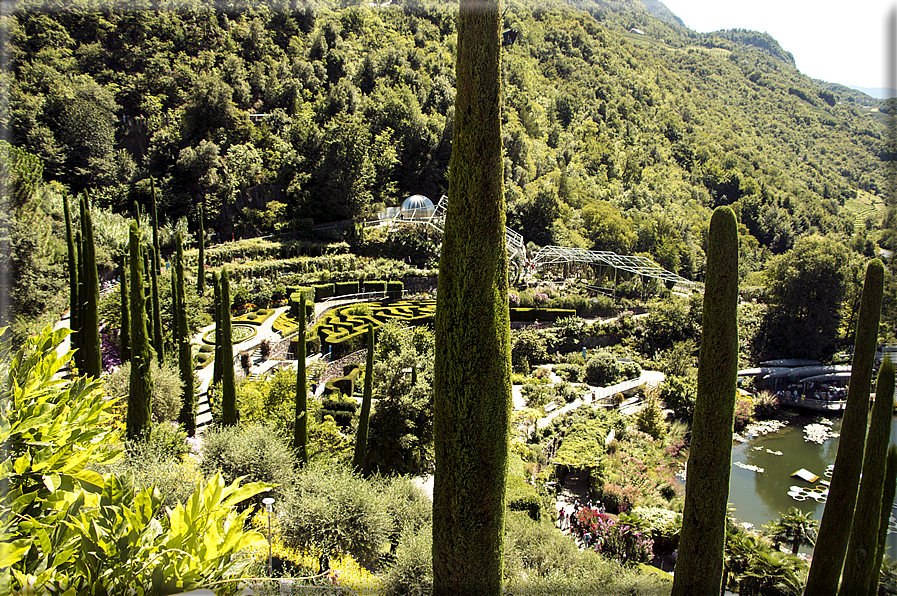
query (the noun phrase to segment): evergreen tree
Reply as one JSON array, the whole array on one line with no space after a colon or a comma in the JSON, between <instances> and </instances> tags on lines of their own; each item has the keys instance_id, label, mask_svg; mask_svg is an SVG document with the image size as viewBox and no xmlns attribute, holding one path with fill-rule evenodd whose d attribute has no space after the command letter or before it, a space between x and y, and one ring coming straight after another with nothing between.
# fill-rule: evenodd
<instances>
[{"instance_id":1,"label":"evergreen tree","mask_svg":"<svg viewBox=\"0 0 897 596\"><path fill-rule=\"evenodd\" d=\"M299 309L299 329L297 339L297 378L294 427L293 448L302 464L308 463L307 402L307 376L305 363L306 353L306 296L304 290L301 294Z\"/></svg>"},{"instance_id":2,"label":"evergreen tree","mask_svg":"<svg viewBox=\"0 0 897 596\"><path fill-rule=\"evenodd\" d=\"M75 301L73 309L71 313L71 327L75 332L72 337L71 348L76 350L74 357L75 366L82 374L84 369L83 358L83 352L81 349L81 339L83 336L81 332L81 323L83 307L83 295L84 291L83 287L84 281L81 272L81 265L83 257L83 246L81 229L75 231L75 239L76 261L78 267L77 280L77 285L75 291Z\"/></svg>"},{"instance_id":3,"label":"evergreen tree","mask_svg":"<svg viewBox=\"0 0 897 596\"><path fill-rule=\"evenodd\" d=\"M702 322L702 332L695 407L687 478L680 544L671 596L718 596L721 592L734 413L738 359L737 314L738 280L738 238L735 214L728 206L715 209L711 218Z\"/></svg>"},{"instance_id":4,"label":"evergreen tree","mask_svg":"<svg viewBox=\"0 0 897 596\"><path fill-rule=\"evenodd\" d=\"M217 272L212 272L212 280L214 295L214 309L215 341L212 387L217 386L221 380L222 366L222 356L221 349L223 345L221 331L222 324L221 317L221 295L220 290L221 286L219 277Z\"/></svg>"},{"instance_id":5,"label":"evergreen tree","mask_svg":"<svg viewBox=\"0 0 897 596\"><path fill-rule=\"evenodd\" d=\"M203 208L200 203L198 216L199 222L199 251L197 271L197 289L200 296L204 295L205 285L205 263L204 252L205 234L203 216Z\"/></svg>"},{"instance_id":6,"label":"evergreen tree","mask_svg":"<svg viewBox=\"0 0 897 596\"><path fill-rule=\"evenodd\" d=\"M813 560L810 567L805 591L806 595L833 596L837 593L852 525L863 459L871 381L877 343L883 288L884 271L881 262L875 259L867 267L856 331L854 353L846 407L842 419L841 434L828 496L821 520Z\"/></svg>"},{"instance_id":7,"label":"evergreen tree","mask_svg":"<svg viewBox=\"0 0 897 596\"><path fill-rule=\"evenodd\" d=\"M121 310L120 347L121 361L126 362L130 360L131 354L130 327L130 298L128 282L128 254L126 249L120 254L120 290Z\"/></svg>"},{"instance_id":8,"label":"evergreen tree","mask_svg":"<svg viewBox=\"0 0 897 596\"><path fill-rule=\"evenodd\" d=\"M73 231L68 193L64 193L63 197L64 219L65 219L68 261L69 285L69 326L73 333L70 336L70 344L72 348L76 347L78 327L77 326L79 318L77 315L79 308L78 281L78 271L79 267L77 257L75 239Z\"/></svg>"},{"instance_id":9,"label":"evergreen tree","mask_svg":"<svg viewBox=\"0 0 897 596\"><path fill-rule=\"evenodd\" d=\"M158 287L158 279L157 268L159 259L159 255L152 247L148 247L149 259L151 264L150 271L152 298L152 314L153 318L152 331L153 344L160 366L164 361L164 347L162 333L161 316L161 312Z\"/></svg>"},{"instance_id":10,"label":"evergreen tree","mask_svg":"<svg viewBox=\"0 0 897 596\"><path fill-rule=\"evenodd\" d=\"M152 304L152 286L150 274L152 264L149 258L149 253L151 250L151 246L147 245L142 255L143 259L144 275L143 286L146 290L145 299L145 312L148 338L154 350L153 341L154 336L153 329L154 318Z\"/></svg>"},{"instance_id":11,"label":"evergreen tree","mask_svg":"<svg viewBox=\"0 0 897 596\"><path fill-rule=\"evenodd\" d=\"M450 166L449 199L439 271L439 291L436 318L434 439L436 463L433 500L433 595L501 594L503 583L504 522L511 394L510 330L508 304L508 267L505 240L505 206L502 175L500 10L498 0L461 0L458 16L455 119Z\"/></svg>"},{"instance_id":12,"label":"evergreen tree","mask_svg":"<svg viewBox=\"0 0 897 596\"><path fill-rule=\"evenodd\" d=\"M368 427L371 407L373 374L374 346L374 330L372 324L368 330L368 341L362 407L357 431L353 462L354 469L359 472L363 472L365 460L367 444Z\"/></svg>"},{"instance_id":13,"label":"evergreen tree","mask_svg":"<svg viewBox=\"0 0 897 596\"><path fill-rule=\"evenodd\" d=\"M175 316L175 335L178 348L178 358L180 374L180 378L183 384L183 399L179 422L183 425L189 436L194 436L196 424L195 413L195 392L193 382L193 362L188 330L185 308L186 301L184 279L184 264L182 240L182 235L178 231L176 238L175 268L173 274L175 281L176 296L173 300L178 307Z\"/></svg>"},{"instance_id":14,"label":"evergreen tree","mask_svg":"<svg viewBox=\"0 0 897 596\"><path fill-rule=\"evenodd\" d=\"M83 354L83 373L98 379L102 372L102 361L99 331L99 315L98 311L99 297L99 283L96 262L93 227L86 193L82 193L81 198L82 250L81 272L78 278L84 280L82 288L83 289L81 317L81 340L79 344Z\"/></svg>"},{"instance_id":15,"label":"evergreen tree","mask_svg":"<svg viewBox=\"0 0 897 596\"><path fill-rule=\"evenodd\" d=\"M221 365L222 401L222 425L235 425L237 421L234 364L230 310L230 300L229 279L226 267L222 267L220 281L221 287L220 296L221 314L221 334L222 348L221 353L222 361Z\"/></svg>"},{"instance_id":16,"label":"evergreen tree","mask_svg":"<svg viewBox=\"0 0 897 596\"><path fill-rule=\"evenodd\" d=\"M154 179L151 178L151 211L153 235L153 243L152 241L155 256L158 259L154 266L154 271L161 274L160 261L159 257L161 256L159 241L157 209L157 194Z\"/></svg>"},{"instance_id":17,"label":"evergreen tree","mask_svg":"<svg viewBox=\"0 0 897 596\"><path fill-rule=\"evenodd\" d=\"M872 586L878 584L878 577L872 574L877 552L887 454L890 438L894 390L894 365L886 356L881 365L876 386L876 395L866 440L860 487L845 562L841 587L839 593L843 596L851 596L855 594L867 594Z\"/></svg>"},{"instance_id":18,"label":"evergreen tree","mask_svg":"<svg viewBox=\"0 0 897 596\"><path fill-rule=\"evenodd\" d=\"M880 578L880 570L884 554L887 547L887 540L891 510L897 488L897 446L891 445L888 450L884 483L881 504L881 513L878 537L878 544L873 565L872 578ZM878 596L878 581L873 580L868 591L868 596Z\"/></svg>"},{"instance_id":19,"label":"evergreen tree","mask_svg":"<svg viewBox=\"0 0 897 596\"><path fill-rule=\"evenodd\" d=\"M153 382L150 374L151 354L149 338L146 327L146 319L143 263L139 230L136 222L132 222L130 226L129 245L131 281L130 295L132 352L126 426L128 439L132 441L145 439L149 435L151 416L151 399Z\"/></svg>"}]
</instances>

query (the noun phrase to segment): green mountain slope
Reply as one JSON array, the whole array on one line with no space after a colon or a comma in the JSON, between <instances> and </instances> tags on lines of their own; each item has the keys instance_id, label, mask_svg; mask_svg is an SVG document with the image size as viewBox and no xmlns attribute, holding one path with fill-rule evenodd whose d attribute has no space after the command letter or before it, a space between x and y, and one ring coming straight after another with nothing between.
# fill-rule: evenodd
<instances>
[{"instance_id":1,"label":"green mountain slope","mask_svg":"<svg viewBox=\"0 0 897 596\"><path fill-rule=\"evenodd\" d=\"M193 228L198 204L205 201L207 219L220 235L263 233L345 218L367 217L415 192L435 198L446 191L454 95L455 3L411 0L384 6L296 3L224 10L210 3L161 1L157 10L122 11L110 4L85 2L46 12L38 4L25 2L5 20L12 78L9 109L0 119L20 147L42 159L45 176L77 190L91 187L99 203L124 211L146 192L150 175L162 181L160 212L173 221L186 216ZM504 25L519 32L515 42L505 47L503 128L509 224L532 242L651 254L663 267L700 279L709 211L717 205L732 204L746 233L742 243L744 271L758 268L769 254L785 252L799 236L816 232L848 235L854 231L857 192L884 196L885 126L876 101L844 87L820 84L796 71L792 56L766 34L740 30L701 34L689 30L660 2L574 0L570 2L508 1Z\"/></svg>"}]
</instances>

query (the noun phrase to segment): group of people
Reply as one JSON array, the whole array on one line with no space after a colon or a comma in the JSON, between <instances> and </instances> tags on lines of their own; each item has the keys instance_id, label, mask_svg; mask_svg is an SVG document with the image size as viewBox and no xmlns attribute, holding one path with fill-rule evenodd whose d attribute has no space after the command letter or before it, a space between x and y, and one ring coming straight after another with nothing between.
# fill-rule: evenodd
<instances>
[{"instance_id":1,"label":"group of people","mask_svg":"<svg viewBox=\"0 0 897 596\"><path fill-rule=\"evenodd\" d=\"M582 509L590 509L604 515L606 511L602 503L598 502L597 506L593 505L590 499L584 505L577 497L569 511L563 506L558 513L558 525L561 531L570 535L583 547L587 549L591 548L593 537L586 526L580 522L578 514Z\"/></svg>"}]
</instances>

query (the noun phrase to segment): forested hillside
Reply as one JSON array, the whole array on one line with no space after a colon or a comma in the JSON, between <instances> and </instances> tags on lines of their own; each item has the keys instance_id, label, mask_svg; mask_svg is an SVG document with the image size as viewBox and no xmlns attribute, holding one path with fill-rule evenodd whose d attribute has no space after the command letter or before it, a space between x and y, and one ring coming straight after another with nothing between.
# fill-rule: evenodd
<instances>
[{"instance_id":1,"label":"forested hillside","mask_svg":"<svg viewBox=\"0 0 897 596\"><path fill-rule=\"evenodd\" d=\"M162 0L122 11L115 2L20 3L4 20L10 99L0 122L23 157L36 156L44 182L56 181L73 193L88 189L97 207L131 215L135 204L145 205L152 177L160 189L159 213L171 224L198 230L197 211L202 203L206 228L225 238L311 227L315 223L370 216L416 192L435 198L446 191L453 122L456 3L410 0L383 5L298 1L226 8L210 2ZM817 232L847 238L855 231L878 241L882 214L873 210L858 216L856 206L885 195L886 128L876 101L838 85L822 85L796 71L791 55L766 34L740 30L696 35L658 1L507 1L503 24L509 31L503 57L505 178L509 225L537 245L556 244L651 255L662 266L689 278L702 279L708 215L716 205L731 204L742 223L742 274L759 269L770 255L787 252L799 237ZM57 184L53 195L20 207L24 217L39 220L47 237L57 237L62 217ZM61 278L62 248L49 244L41 257L51 278Z\"/></svg>"}]
</instances>

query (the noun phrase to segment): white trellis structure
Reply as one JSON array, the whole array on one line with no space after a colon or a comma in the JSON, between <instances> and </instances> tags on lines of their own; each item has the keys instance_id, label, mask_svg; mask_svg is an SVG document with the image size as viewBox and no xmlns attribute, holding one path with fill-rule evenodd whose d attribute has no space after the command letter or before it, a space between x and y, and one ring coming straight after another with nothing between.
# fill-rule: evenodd
<instances>
[{"instance_id":1,"label":"white trellis structure","mask_svg":"<svg viewBox=\"0 0 897 596\"><path fill-rule=\"evenodd\" d=\"M516 277L522 267L523 277L527 277L539 270L543 270L558 266L585 268L596 270L599 274L606 268L614 271L615 287L619 272L638 275L643 281L647 278L684 286L692 286L696 283L664 269L646 257L636 256L623 256L607 251L594 251L576 248L556 246L547 246L540 249L528 259L522 235L506 227L506 244L512 277ZM389 227L400 224L428 225L443 234L448 200L443 194L434 208L430 202L426 208L397 210L389 215L367 225L385 225Z\"/></svg>"},{"instance_id":2,"label":"white trellis structure","mask_svg":"<svg viewBox=\"0 0 897 596\"><path fill-rule=\"evenodd\" d=\"M593 251L584 249L558 246L547 246L540 249L533 255L531 260L532 268L539 269L555 265L561 265L580 264L599 269L608 268L613 270L615 277L621 271L636 275L643 279L647 278L687 286L695 285L695 283L669 271L662 268L647 257L637 256L625 256L607 251Z\"/></svg>"}]
</instances>

